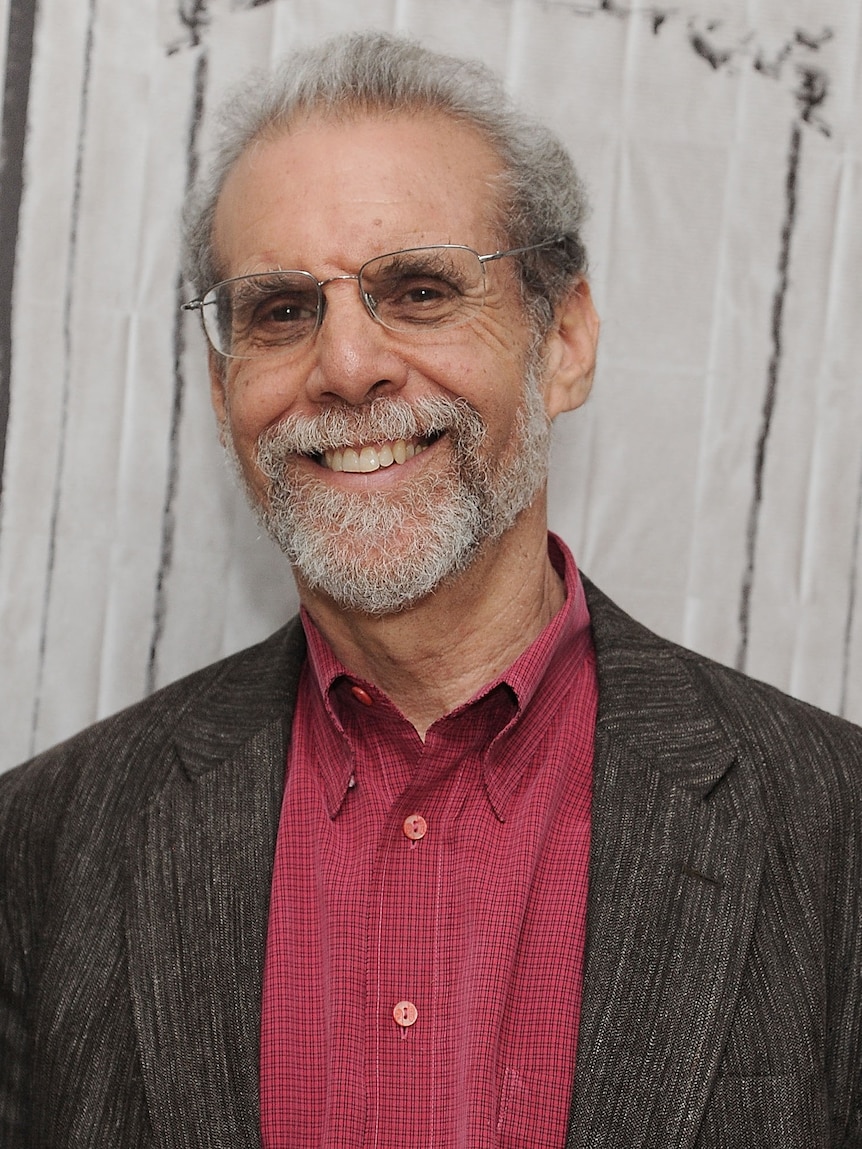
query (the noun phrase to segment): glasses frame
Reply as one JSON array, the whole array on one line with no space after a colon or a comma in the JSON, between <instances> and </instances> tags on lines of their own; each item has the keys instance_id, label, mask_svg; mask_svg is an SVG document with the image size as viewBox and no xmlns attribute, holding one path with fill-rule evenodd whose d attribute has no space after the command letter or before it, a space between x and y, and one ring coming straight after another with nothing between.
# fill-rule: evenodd
<instances>
[{"instance_id":1,"label":"glasses frame","mask_svg":"<svg viewBox=\"0 0 862 1149\"><path fill-rule=\"evenodd\" d=\"M361 302L372 320L388 330L404 335L406 328L391 327L375 311L372 297L362 286L363 273L368 266L380 260L427 250L460 250L475 255L481 267L483 296L479 311L485 305L485 265L495 261L563 243L566 237L560 236L536 244L483 254L464 244L429 244L383 253L365 261L356 274L341 274L319 280L310 272L299 269L278 269L227 278L212 286L202 295L180 305L182 311L199 313L204 334L209 345L215 353L225 359L250 360L267 357L267 355L238 355L223 351L215 345L207 329L204 308L214 303L207 298L222 287L270 275L287 274L304 276L315 285L317 293L317 311L314 328L295 346L302 347L311 342L323 323L326 309L325 287L333 282L356 280ZM450 330L470 321L469 315L462 320L445 324L435 330Z\"/></svg>"}]
</instances>

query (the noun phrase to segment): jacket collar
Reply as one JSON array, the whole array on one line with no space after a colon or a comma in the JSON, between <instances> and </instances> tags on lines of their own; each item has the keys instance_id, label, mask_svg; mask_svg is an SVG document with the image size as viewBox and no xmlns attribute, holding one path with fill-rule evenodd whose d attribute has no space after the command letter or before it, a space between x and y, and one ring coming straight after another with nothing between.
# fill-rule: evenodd
<instances>
[{"instance_id":1,"label":"jacket collar","mask_svg":"<svg viewBox=\"0 0 862 1149\"><path fill-rule=\"evenodd\" d=\"M244 744L271 723L282 724L286 747L306 648L304 632L297 616L265 641L225 660L214 668L214 673L187 703L182 719L175 727L174 745L178 760L189 777L194 779L229 761Z\"/></svg>"}]
</instances>

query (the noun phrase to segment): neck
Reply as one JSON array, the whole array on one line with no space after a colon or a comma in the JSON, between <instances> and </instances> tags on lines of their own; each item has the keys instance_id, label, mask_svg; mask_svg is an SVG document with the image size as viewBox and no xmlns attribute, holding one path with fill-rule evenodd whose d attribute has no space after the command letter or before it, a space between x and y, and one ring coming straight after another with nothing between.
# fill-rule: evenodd
<instances>
[{"instance_id":1,"label":"neck","mask_svg":"<svg viewBox=\"0 0 862 1149\"><path fill-rule=\"evenodd\" d=\"M502 538L483 547L467 570L414 606L396 614L380 616L344 611L326 596L309 590L297 579L303 604L341 662L350 672L375 684L386 693L423 738L430 724L473 696L481 687L505 670L545 627L565 602L565 589L548 558L544 506L540 515L526 515L535 522L520 522Z\"/></svg>"}]
</instances>

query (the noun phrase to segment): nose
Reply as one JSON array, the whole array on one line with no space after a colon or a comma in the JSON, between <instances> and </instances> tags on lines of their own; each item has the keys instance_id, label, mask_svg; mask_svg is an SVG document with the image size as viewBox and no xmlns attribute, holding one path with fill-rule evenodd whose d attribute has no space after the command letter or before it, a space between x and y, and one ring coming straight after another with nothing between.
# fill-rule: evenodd
<instances>
[{"instance_id":1,"label":"nose","mask_svg":"<svg viewBox=\"0 0 862 1149\"><path fill-rule=\"evenodd\" d=\"M309 396L314 402L327 403L337 400L358 406L380 396L394 394L406 384L407 366L397 351L393 336L382 325L375 321L361 300L355 278L350 276L353 282L327 281L326 300L322 323L316 333L314 350L315 360L307 384Z\"/></svg>"}]
</instances>

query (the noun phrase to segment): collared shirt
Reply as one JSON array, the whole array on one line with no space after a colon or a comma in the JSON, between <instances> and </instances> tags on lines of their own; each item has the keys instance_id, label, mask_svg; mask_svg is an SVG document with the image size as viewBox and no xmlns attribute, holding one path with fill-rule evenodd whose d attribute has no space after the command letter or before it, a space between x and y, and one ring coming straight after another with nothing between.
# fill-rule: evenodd
<instances>
[{"instance_id":1,"label":"collared shirt","mask_svg":"<svg viewBox=\"0 0 862 1149\"><path fill-rule=\"evenodd\" d=\"M352 1149L413 1145L428 1149L494 1149L563 1146L573 1083L583 970L593 745L598 689L586 601L574 563L565 545L551 535L548 551L566 586L566 604L507 671L428 729L424 742L380 689L347 673L308 616L303 618L310 650L299 688L275 860L264 976L261 1057L261 1122L263 1149Z\"/></svg>"}]
</instances>

